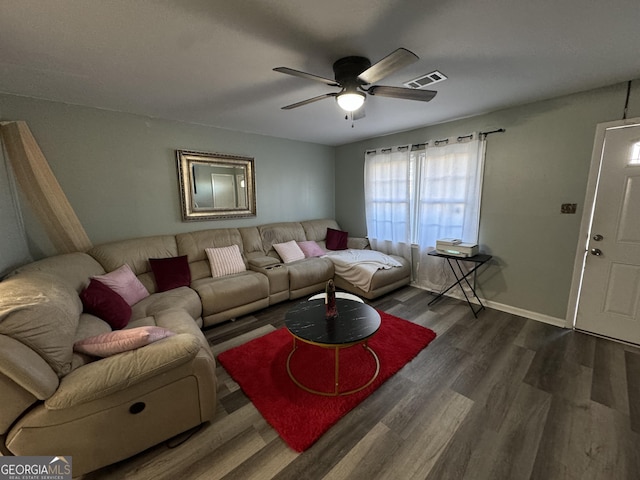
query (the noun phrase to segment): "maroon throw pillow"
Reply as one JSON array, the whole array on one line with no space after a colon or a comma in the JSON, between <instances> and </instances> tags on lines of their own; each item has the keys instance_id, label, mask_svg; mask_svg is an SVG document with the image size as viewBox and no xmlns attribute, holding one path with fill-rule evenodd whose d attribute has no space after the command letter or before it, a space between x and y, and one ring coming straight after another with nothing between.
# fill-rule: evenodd
<instances>
[{"instance_id":1,"label":"maroon throw pillow","mask_svg":"<svg viewBox=\"0 0 640 480\"><path fill-rule=\"evenodd\" d=\"M344 231L327 228L326 241L326 245L327 249L334 250L343 250L347 249L348 232Z\"/></svg>"},{"instance_id":2,"label":"maroon throw pillow","mask_svg":"<svg viewBox=\"0 0 640 480\"><path fill-rule=\"evenodd\" d=\"M99 281L91 278L89 285L80 294L80 296L85 312L96 316L105 321L115 330L124 328L128 323L132 314L131 306L117 293Z\"/></svg>"},{"instance_id":3,"label":"maroon throw pillow","mask_svg":"<svg viewBox=\"0 0 640 480\"><path fill-rule=\"evenodd\" d=\"M157 258L149 258L150 265L154 275L159 292L167 291L176 288L190 285L191 279L190 271L187 256L183 256L155 259Z\"/></svg>"}]
</instances>

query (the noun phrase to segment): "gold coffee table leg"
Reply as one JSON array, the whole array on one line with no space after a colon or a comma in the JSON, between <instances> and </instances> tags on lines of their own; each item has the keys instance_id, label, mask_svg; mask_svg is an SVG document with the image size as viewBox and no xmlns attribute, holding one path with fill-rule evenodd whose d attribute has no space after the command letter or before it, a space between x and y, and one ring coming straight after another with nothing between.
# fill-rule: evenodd
<instances>
[{"instance_id":1,"label":"gold coffee table leg","mask_svg":"<svg viewBox=\"0 0 640 480\"><path fill-rule=\"evenodd\" d=\"M334 353L335 365L334 386L334 395L339 395L339 347L335 347Z\"/></svg>"},{"instance_id":2,"label":"gold coffee table leg","mask_svg":"<svg viewBox=\"0 0 640 480\"><path fill-rule=\"evenodd\" d=\"M368 351L374 359L376 364L375 372L369 380L361 386L351 390L343 392L340 392L339 387L339 352L341 348L349 348L336 346L334 347L319 347L322 348L335 348L335 367L334 376L335 388L333 392L325 392L312 389L304 385L296 379L291 370L290 365L290 361L297 348L295 335L293 338L293 347L288 356L286 365L288 374L292 381L300 388L310 393L325 396L341 396L356 393L370 386L378 376L380 371L380 362L378 357L374 350L369 347L365 340L362 344L364 349Z\"/></svg>"}]
</instances>

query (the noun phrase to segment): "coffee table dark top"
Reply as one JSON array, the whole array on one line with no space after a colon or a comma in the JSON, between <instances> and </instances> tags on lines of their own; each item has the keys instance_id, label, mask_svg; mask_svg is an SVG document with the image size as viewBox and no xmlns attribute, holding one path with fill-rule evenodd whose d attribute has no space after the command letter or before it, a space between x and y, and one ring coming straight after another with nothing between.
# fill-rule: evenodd
<instances>
[{"instance_id":1,"label":"coffee table dark top","mask_svg":"<svg viewBox=\"0 0 640 480\"><path fill-rule=\"evenodd\" d=\"M288 311L285 317L285 324L288 330L296 337L307 342L322 345L342 345L360 342L371 336L379 329L381 321L379 313L373 308L363 303L347 299L337 298L336 303L338 315L335 319L329 320L325 319L325 300L321 299L301 302Z\"/></svg>"}]
</instances>

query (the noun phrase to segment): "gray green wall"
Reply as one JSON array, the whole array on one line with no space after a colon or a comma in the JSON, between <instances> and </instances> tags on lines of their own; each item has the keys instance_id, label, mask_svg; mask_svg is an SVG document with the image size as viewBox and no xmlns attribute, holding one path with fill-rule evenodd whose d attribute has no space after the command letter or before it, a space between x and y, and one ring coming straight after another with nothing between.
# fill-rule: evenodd
<instances>
[{"instance_id":1,"label":"gray green wall","mask_svg":"<svg viewBox=\"0 0 640 480\"><path fill-rule=\"evenodd\" d=\"M336 149L336 217L341 226L356 235L365 235L363 170L365 150L461 135L474 131L488 131L505 127L506 132L488 136L480 225L480 248L494 256L493 264L478 278L483 297L495 303L557 319L565 319L573 267L595 133L597 123L622 119L627 89L626 83L455 121L341 146ZM628 117L640 116L640 85L637 81L632 88ZM561 203L578 203L578 212L574 215L560 214Z\"/></svg>"},{"instance_id":2,"label":"gray green wall","mask_svg":"<svg viewBox=\"0 0 640 480\"><path fill-rule=\"evenodd\" d=\"M241 226L335 216L342 227L354 235L365 235L363 168L366 149L419 142L478 131L506 128L506 132L488 137L480 229L481 249L494 255L494 264L479 277L483 297L496 304L554 319L565 318L596 124L621 119L628 85L617 85L346 145L337 148L182 123L0 94L0 121L26 120L92 241L96 244L117 239L219 227ZM255 156L258 215L252 219L182 223L178 193L175 148ZM22 201L30 252L34 259L53 253L52 247ZM628 117L640 116L640 86L637 81L632 88ZM577 215L560 215L560 203L578 203ZM8 207L0 204L2 215Z\"/></svg>"},{"instance_id":3,"label":"gray green wall","mask_svg":"<svg viewBox=\"0 0 640 480\"><path fill-rule=\"evenodd\" d=\"M26 121L91 240L95 244L126 238L159 234L171 234L200 229L254 225L275 222L334 217L334 161L335 149L331 147L190 124L154 119L121 113L8 95L0 95L0 121L22 120ZM189 222L182 221L178 189L176 149L196 150L255 157L257 216L245 219ZM55 252L29 211L28 205L21 201L30 248L35 259Z\"/></svg>"}]
</instances>

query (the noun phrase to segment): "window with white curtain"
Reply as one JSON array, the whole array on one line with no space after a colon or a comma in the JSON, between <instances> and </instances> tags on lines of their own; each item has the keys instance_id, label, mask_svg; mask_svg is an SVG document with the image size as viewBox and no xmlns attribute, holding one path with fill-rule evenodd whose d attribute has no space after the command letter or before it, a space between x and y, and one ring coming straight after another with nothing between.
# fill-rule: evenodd
<instances>
[{"instance_id":1,"label":"window with white curtain","mask_svg":"<svg viewBox=\"0 0 640 480\"><path fill-rule=\"evenodd\" d=\"M409 252L412 234L412 198L415 188L415 163L410 160L411 154L410 147L396 147L375 152L371 152L365 162L365 197L367 229L369 238L373 248L379 250L404 256Z\"/></svg>"},{"instance_id":2,"label":"window with white curtain","mask_svg":"<svg viewBox=\"0 0 640 480\"><path fill-rule=\"evenodd\" d=\"M484 150L484 141L475 140L462 137L460 141L434 142L428 145L418 160L419 169L418 178L419 187L416 197L417 209L413 242L423 248L434 247L437 239L444 238L459 238L466 242L477 243L478 237Z\"/></svg>"},{"instance_id":3,"label":"window with white curtain","mask_svg":"<svg viewBox=\"0 0 640 480\"><path fill-rule=\"evenodd\" d=\"M365 200L367 232L373 248L411 258L410 244L416 245L413 254L419 254L419 271L414 283L436 290L444 280L440 269L429 272L429 265L435 263L425 255L435 247L436 240L442 238L460 238L466 242L476 243L478 238L481 191L484 157L484 140L480 140L477 133L467 136L429 142L422 147L402 146L367 153L365 164Z\"/></svg>"}]
</instances>

